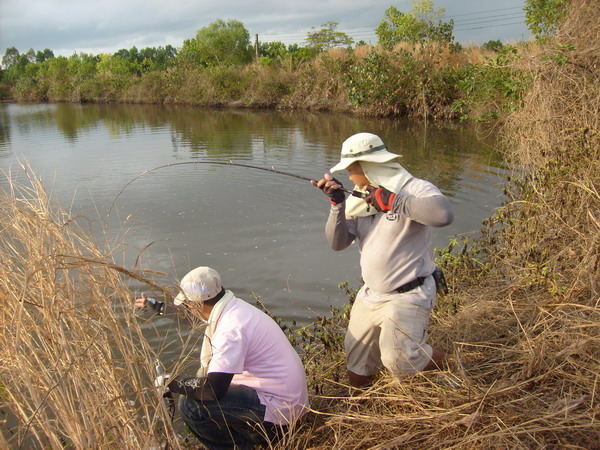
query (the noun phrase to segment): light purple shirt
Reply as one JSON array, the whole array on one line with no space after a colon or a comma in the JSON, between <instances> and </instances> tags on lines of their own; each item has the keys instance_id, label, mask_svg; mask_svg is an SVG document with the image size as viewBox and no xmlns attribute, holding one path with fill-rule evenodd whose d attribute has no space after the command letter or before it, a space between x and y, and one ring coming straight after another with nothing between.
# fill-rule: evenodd
<instances>
[{"instance_id":1,"label":"light purple shirt","mask_svg":"<svg viewBox=\"0 0 600 450\"><path fill-rule=\"evenodd\" d=\"M218 322L212 339L213 345L212 359L208 367L208 373L214 372L233 373L232 384L244 385L256 390L261 403L266 406L265 421L277 424L291 424L309 409L306 378L304 368L298 355L279 326L268 316L260 310L238 298L233 298L223 311Z\"/></svg>"}]
</instances>

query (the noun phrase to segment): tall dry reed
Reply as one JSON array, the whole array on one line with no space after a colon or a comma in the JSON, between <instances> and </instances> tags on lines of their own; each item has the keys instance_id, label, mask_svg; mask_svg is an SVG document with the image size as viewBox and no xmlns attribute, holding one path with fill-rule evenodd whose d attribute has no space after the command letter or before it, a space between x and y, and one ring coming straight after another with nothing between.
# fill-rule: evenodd
<instances>
[{"instance_id":1,"label":"tall dry reed","mask_svg":"<svg viewBox=\"0 0 600 450\"><path fill-rule=\"evenodd\" d=\"M154 373L152 363L157 354L147 343L133 311L131 296L125 281L131 277L143 280L145 274L128 272L112 263L111 254L98 248L66 213L54 209L40 182L26 167L18 175L20 182L10 175L2 184L5 188L0 192L0 294L2 301L0 308L0 362L0 406L2 425L0 446L4 448L148 448L167 440L174 448L178 446L169 427L170 418L153 386Z\"/></svg>"},{"instance_id":2,"label":"tall dry reed","mask_svg":"<svg viewBox=\"0 0 600 450\"><path fill-rule=\"evenodd\" d=\"M600 30L596 19L600 13L600 3L591 1L581 0L572 2L571 12L561 28L558 40L550 44L527 65L534 81L524 101L523 108L508 119L503 132L510 148L509 157L525 170L524 181L513 188L525 201L508 205L510 212L527 220L529 228L523 227L514 233L523 235L523 228L530 230L527 242L519 243L519 237L508 234L507 251L517 257L523 257L537 267L555 292L564 296L567 301L583 301L591 306L600 294L599 273L600 255L600 195L599 191L600 169Z\"/></svg>"}]
</instances>

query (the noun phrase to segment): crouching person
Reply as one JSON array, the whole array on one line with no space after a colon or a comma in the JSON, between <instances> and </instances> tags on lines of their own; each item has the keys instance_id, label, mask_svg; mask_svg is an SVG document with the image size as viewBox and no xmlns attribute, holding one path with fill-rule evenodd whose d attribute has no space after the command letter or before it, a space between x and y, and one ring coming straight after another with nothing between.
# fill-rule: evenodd
<instances>
[{"instance_id":1,"label":"crouching person","mask_svg":"<svg viewBox=\"0 0 600 450\"><path fill-rule=\"evenodd\" d=\"M198 267L187 274L180 282L181 293L174 300L175 307L184 307L189 314L206 322L206 329L201 351L201 367L195 377L189 378L178 376L168 380L168 390L182 394L179 403L180 413L184 421L204 446L211 449L228 448L251 448L256 445L273 443L282 433L308 410L309 406L305 373L299 357L276 322L263 312L235 296L232 292L223 288L219 274L209 267ZM136 306L142 306L148 301L143 294L136 302Z\"/></svg>"}]
</instances>

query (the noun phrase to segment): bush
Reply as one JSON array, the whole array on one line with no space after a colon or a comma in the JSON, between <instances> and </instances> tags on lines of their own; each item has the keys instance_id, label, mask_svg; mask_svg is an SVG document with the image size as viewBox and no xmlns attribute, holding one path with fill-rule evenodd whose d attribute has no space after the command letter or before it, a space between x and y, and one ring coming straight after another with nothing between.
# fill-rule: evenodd
<instances>
[{"instance_id":1,"label":"bush","mask_svg":"<svg viewBox=\"0 0 600 450\"><path fill-rule=\"evenodd\" d=\"M521 105L522 97L531 82L531 77L520 69L516 64L520 57L516 47L510 46L504 46L500 51L496 58L484 57L484 64L470 64L461 70L458 86L460 91L460 97L452 105L453 111L457 112L462 120L468 119L483 120L497 119L505 115L516 111Z\"/></svg>"},{"instance_id":2,"label":"bush","mask_svg":"<svg viewBox=\"0 0 600 450\"><path fill-rule=\"evenodd\" d=\"M343 80L343 74L347 71L353 57L345 51L341 58L323 56L316 60L302 65L294 79L296 81L289 95L282 99L281 106L294 109L305 109L339 111L348 111L352 109L351 104L348 98L346 86Z\"/></svg>"},{"instance_id":3,"label":"bush","mask_svg":"<svg viewBox=\"0 0 600 450\"><path fill-rule=\"evenodd\" d=\"M487 50L498 52L502 50L504 46L503 45L501 41L497 40L490 40L482 45L483 48Z\"/></svg>"},{"instance_id":4,"label":"bush","mask_svg":"<svg viewBox=\"0 0 600 450\"><path fill-rule=\"evenodd\" d=\"M373 50L363 59L352 64L344 78L348 87L349 97L353 104L363 111L367 111L371 114L388 115L405 115L424 118L450 118L452 114L450 106L457 97L458 74L445 54L447 46L432 45L410 51L399 49L394 52L381 52Z\"/></svg>"}]
</instances>

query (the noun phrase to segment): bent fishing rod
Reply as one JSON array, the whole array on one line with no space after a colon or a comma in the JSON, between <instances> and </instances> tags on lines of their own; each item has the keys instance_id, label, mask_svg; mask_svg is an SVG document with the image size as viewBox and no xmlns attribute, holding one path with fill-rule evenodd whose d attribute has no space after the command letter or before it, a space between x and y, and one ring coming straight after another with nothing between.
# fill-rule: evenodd
<instances>
[{"instance_id":1,"label":"bent fishing rod","mask_svg":"<svg viewBox=\"0 0 600 450\"><path fill-rule=\"evenodd\" d=\"M181 162L171 163L156 167L145 171L135 177L126 184L116 196L108 213L109 216L118 198L127 187L139 178L149 173L165 168L182 165L193 164L201 164L222 165L239 167L264 171L281 175L295 178L306 181L313 181L313 179L303 176L283 171L277 170L273 167L270 168L240 163L235 163L231 161L226 162L222 161L187 161ZM351 190L341 187L340 190L358 198L365 198L367 194L356 190Z\"/></svg>"}]
</instances>

